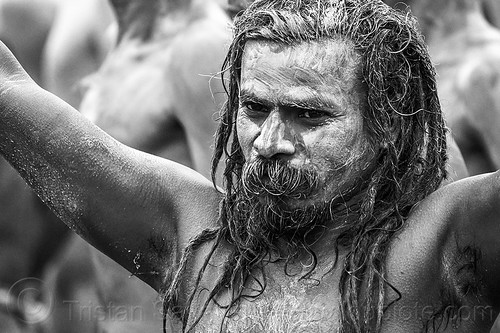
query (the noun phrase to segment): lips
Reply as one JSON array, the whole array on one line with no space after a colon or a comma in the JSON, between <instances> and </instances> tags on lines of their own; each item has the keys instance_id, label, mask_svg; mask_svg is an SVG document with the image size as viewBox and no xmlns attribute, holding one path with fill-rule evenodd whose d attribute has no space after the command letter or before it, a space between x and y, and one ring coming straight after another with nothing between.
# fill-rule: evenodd
<instances>
[{"instance_id":1,"label":"lips","mask_svg":"<svg viewBox=\"0 0 500 333\"><path fill-rule=\"evenodd\" d=\"M269 160L269 159L258 158L244 165L242 177L242 183L244 190L256 196L267 196L280 198L281 201L286 201L290 199L304 199L309 196L316 190L318 182L318 178L317 174L306 169L293 167L289 166L286 162L276 159Z\"/></svg>"}]
</instances>

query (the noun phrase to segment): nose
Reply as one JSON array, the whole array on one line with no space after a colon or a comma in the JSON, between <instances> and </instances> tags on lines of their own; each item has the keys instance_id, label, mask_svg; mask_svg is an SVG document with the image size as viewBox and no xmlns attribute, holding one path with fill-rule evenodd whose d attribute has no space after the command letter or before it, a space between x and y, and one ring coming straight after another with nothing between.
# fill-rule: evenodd
<instances>
[{"instance_id":1,"label":"nose","mask_svg":"<svg viewBox=\"0 0 500 333\"><path fill-rule=\"evenodd\" d=\"M293 141L293 136L291 132L290 127L283 118L281 112L277 111L272 111L262 125L260 132L253 144L255 149L259 155L265 158L270 158L280 154L291 155L295 153L295 147Z\"/></svg>"}]
</instances>

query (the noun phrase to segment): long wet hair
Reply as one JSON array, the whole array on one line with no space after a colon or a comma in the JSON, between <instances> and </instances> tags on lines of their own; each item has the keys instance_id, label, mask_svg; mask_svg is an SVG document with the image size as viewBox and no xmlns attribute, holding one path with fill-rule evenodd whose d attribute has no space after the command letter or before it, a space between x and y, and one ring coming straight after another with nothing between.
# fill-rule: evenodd
<instances>
[{"instance_id":1,"label":"long wet hair","mask_svg":"<svg viewBox=\"0 0 500 333\"><path fill-rule=\"evenodd\" d=\"M257 0L235 19L235 36L224 63L223 76L228 99L221 112L221 121L217 131L212 174L215 182L215 170L224 157L225 167L223 176L225 195L221 203L218 227L201 233L186 247L174 278L166 281L164 309L180 316L186 331L192 330L201 318L209 302L228 289L232 290L232 301L226 308L229 317L244 296L242 287L248 279L260 280L253 272L261 268L265 254L260 255L255 251L248 253L239 230L230 222L235 214L234 202L241 188L241 179L245 161L238 139L235 125L239 103L239 88L242 58L246 43L251 40L267 40L291 46L305 42L334 38L348 40L361 57L361 77L366 90L366 107L363 111L364 127L371 141L379 146L376 157L378 165L371 174L364 190L360 195L356 219L342 231L337 240L337 246L346 247L348 254L344 261L339 286L341 315L340 332L380 332L384 310L397 299L389 300L386 292L388 287L399 293L386 279L385 264L390 242L395 233L403 227L412 207L438 188L446 175L446 131L436 91L435 72L415 19L408 14L396 11L379 1L371 0ZM210 294L198 318L188 320L191 305L200 282L212 256L223 243L231 245L231 253L224 265L222 274ZM181 310L177 309L179 286L189 260L200 246L208 243L212 244L190 295L183 303ZM265 290L265 281L260 281L262 288L258 296Z\"/></svg>"}]
</instances>

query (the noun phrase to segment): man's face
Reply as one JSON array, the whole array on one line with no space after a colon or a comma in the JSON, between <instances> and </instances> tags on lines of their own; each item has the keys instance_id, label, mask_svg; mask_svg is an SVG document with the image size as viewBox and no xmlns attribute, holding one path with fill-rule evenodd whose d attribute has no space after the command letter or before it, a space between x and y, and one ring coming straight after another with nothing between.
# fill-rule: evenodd
<instances>
[{"instance_id":1,"label":"man's face","mask_svg":"<svg viewBox=\"0 0 500 333\"><path fill-rule=\"evenodd\" d=\"M315 172L318 176L318 187L305 198L303 197L287 202L292 208L297 208L327 203L335 198L349 197L362 182L374 165L374 150L369 142L363 127L362 107L365 107L363 89L356 75L358 71L359 58L350 45L342 41L329 40L318 42L304 43L294 46L288 46L266 41L252 41L247 43L242 61L240 96L240 104L237 117L237 132L247 166L259 160L278 160L284 162L288 167Z\"/></svg>"}]
</instances>

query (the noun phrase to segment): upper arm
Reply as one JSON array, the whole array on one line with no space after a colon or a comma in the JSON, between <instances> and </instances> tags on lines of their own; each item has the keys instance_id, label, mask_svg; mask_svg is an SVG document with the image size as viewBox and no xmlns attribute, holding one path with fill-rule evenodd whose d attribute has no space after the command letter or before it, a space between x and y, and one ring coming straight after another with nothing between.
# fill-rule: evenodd
<instances>
[{"instance_id":1,"label":"upper arm","mask_svg":"<svg viewBox=\"0 0 500 333\"><path fill-rule=\"evenodd\" d=\"M191 238L203 230L214 226L217 220L220 193L216 191L211 182L196 172L182 165L120 145L123 150L116 161L116 167L103 167L103 174L94 174L95 180L85 186L87 202L86 207L86 219L79 224L83 226L82 233L90 243L158 290L164 277L171 269L175 269L179 256Z\"/></svg>"},{"instance_id":2,"label":"upper arm","mask_svg":"<svg viewBox=\"0 0 500 333\"><path fill-rule=\"evenodd\" d=\"M15 66L16 61L2 67L2 86L0 102L0 151L48 206L55 212L58 217L87 241L148 283L157 289L168 268L164 264L173 263L187 241L201 229L213 226L217 218L220 195L206 178L183 166L130 148L119 143L97 127L66 103L35 85ZM3 61L9 61L7 54Z\"/></svg>"}]
</instances>

